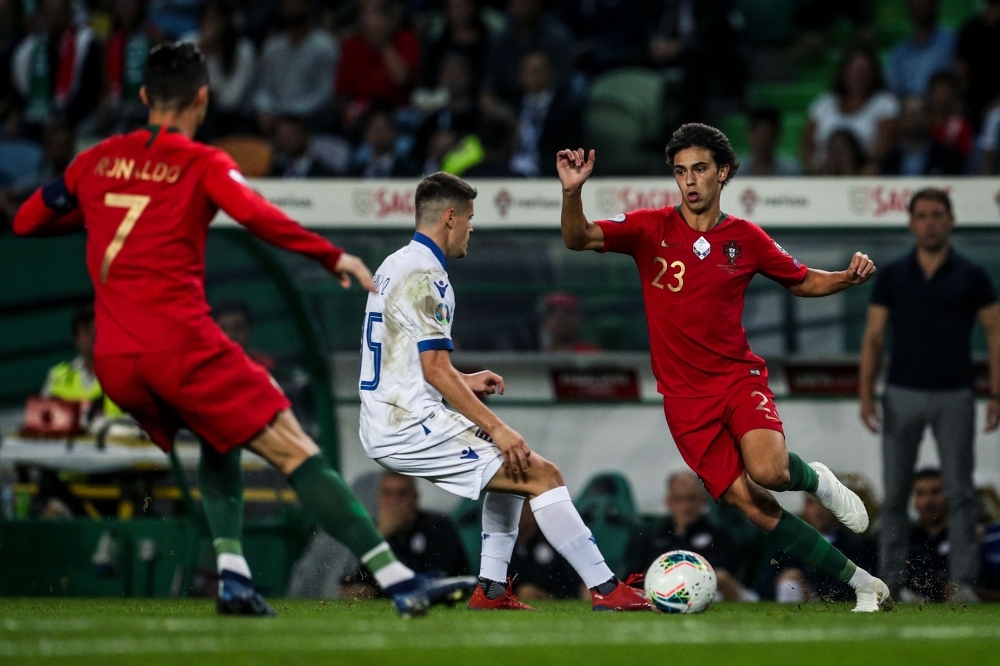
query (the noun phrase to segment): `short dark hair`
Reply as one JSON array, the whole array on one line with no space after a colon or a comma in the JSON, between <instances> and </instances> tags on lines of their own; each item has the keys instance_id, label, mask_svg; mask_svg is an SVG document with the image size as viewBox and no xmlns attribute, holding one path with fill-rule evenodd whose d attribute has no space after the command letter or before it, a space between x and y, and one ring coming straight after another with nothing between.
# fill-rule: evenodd
<instances>
[{"instance_id":1,"label":"short dark hair","mask_svg":"<svg viewBox=\"0 0 1000 666\"><path fill-rule=\"evenodd\" d=\"M748 128L760 123L766 123L772 126L776 132L781 131L782 119L781 114L778 109L771 107L761 107L751 110L749 115Z\"/></svg>"},{"instance_id":2,"label":"short dark hair","mask_svg":"<svg viewBox=\"0 0 1000 666\"><path fill-rule=\"evenodd\" d=\"M675 155L682 150L695 147L708 150L718 167L729 166L729 172L723 186L729 183L736 174L740 166L738 158L725 134L716 128L700 123L687 123L674 132L666 147L667 164L672 168Z\"/></svg>"},{"instance_id":3,"label":"short dark hair","mask_svg":"<svg viewBox=\"0 0 1000 666\"><path fill-rule=\"evenodd\" d=\"M253 325L253 318L251 310L246 302L238 300L224 302L213 308L211 314L213 318L217 320L220 317L227 314L238 314L242 316L249 325Z\"/></svg>"},{"instance_id":4,"label":"short dark hair","mask_svg":"<svg viewBox=\"0 0 1000 666\"><path fill-rule=\"evenodd\" d=\"M200 88L208 84L208 72L204 56L194 44L183 42L167 42L151 48L144 67L143 80L150 106L179 110L186 108L193 103Z\"/></svg>"},{"instance_id":5,"label":"short dark hair","mask_svg":"<svg viewBox=\"0 0 1000 666\"><path fill-rule=\"evenodd\" d=\"M436 204L452 203L470 204L478 194L476 189L458 177L444 172L437 172L426 177L417 185L415 196L415 207L417 223L420 224L422 213Z\"/></svg>"},{"instance_id":6,"label":"short dark hair","mask_svg":"<svg viewBox=\"0 0 1000 666\"><path fill-rule=\"evenodd\" d=\"M912 196L908 205L908 211L911 215L914 213L916 202L920 200L929 200L942 204L949 215L953 215L953 209L951 199L947 192L941 189L932 187L928 187L917 191Z\"/></svg>"},{"instance_id":7,"label":"short dark hair","mask_svg":"<svg viewBox=\"0 0 1000 666\"><path fill-rule=\"evenodd\" d=\"M846 49L843 54L835 72L831 85L831 90L839 97L843 97L847 92L844 79L848 65L855 56L861 56L868 61L872 76L869 89L866 93L866 98L886 87L879 58L875 51L865 46L856 45Z\"/></svg>"},{"instance_id":8,"label":"short dark hair","mask_svg":"<svg viewBox=\"0 0 1000 666\"><path fill-rule=\"evenodd\" d=\"M942 474L940 470L936 468L925 467L915 472L913 478L914 483L917 481L927 479L933 479L942 480Z\"/></svg>"},{"instance_id":9,"label":"short dark hair","mask_svg":"<svg viewBox=\"0 0 1000 666\"><path fill-rule=\"evenodd\" d=\"M71 333L75 336L84 325L92 324L95 320L95 313L93 303L87 303L79 307L74 313L71 323Z\"/></svg>"}]
</instances>

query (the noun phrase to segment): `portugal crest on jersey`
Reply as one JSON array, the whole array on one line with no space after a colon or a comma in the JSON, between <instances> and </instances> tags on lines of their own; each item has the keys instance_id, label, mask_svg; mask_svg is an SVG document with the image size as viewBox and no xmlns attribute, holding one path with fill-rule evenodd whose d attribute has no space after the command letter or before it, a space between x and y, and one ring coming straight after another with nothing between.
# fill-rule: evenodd
<instances>
[{"instance_id":1,"label":"portugal crest on jersey","mask_svg":"<svg viewBox=\"0 0 1000 666\"><path fill-rule=\"evenodd\" d=\"M737 260L741 255L741 247L738 241L730 240L725 242L723 246L724 254L727 260L727 265L732 266L737 266Z\"/></svg>"}]
</instances>

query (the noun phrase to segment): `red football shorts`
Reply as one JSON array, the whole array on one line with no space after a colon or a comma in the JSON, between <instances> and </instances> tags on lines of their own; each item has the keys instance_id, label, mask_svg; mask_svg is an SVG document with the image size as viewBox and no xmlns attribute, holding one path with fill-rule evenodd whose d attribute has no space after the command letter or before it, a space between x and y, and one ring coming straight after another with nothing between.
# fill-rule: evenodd
<instances>
[{"instance_id":1,"label":"red football shorts","mask_svg":"<svg viewBox=\"0 0 1000 666\"><path fill-rule=\"evenodd\" d=\"M104 391L114 402L136 419L153 441L165 451L171 450L178 429L188 427L221 453L248 442L268 426L280 411L290 408L290 403L264 368L250 360L239 346L227 339L201 349L152 354L103 356L95 358L95 371Z\"/></svg>"},{"instance_id":2,"label":"red football shorts","mask_svg":"<svg viewBox=\"0 0 1000 666\"><path fill-rule=\"evenodd\" d=\"M687 464L700 478L713 499L718 500L745 470L738 443L746 433L756 429L769 429L783 433L783 427L775 406L772 393L764 380L752 379L738 384L725 394L696 398L664 398L664 410L668 426L679 451Z\"/></svg>"}]
</instances>

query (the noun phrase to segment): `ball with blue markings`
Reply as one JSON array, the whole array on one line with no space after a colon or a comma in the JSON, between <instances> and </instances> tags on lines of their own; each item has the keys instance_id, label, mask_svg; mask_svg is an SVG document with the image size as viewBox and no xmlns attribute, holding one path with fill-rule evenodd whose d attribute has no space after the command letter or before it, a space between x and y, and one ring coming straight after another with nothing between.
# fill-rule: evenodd
<instances>
[{"instance_id":1,"label":"ball with blue markings","mask_svg":"<svg viewBox=\"0 0 1000 666\"><path fill-rule=\"evenodd\" d=\"M695 613L704 611L714 599L717 588L717 579L713 568L705 558L694 552L676 550L661 555L650 567L645 576L644 584L645 594L653 608L662 613Z\"/></svg>"}]
</instances>

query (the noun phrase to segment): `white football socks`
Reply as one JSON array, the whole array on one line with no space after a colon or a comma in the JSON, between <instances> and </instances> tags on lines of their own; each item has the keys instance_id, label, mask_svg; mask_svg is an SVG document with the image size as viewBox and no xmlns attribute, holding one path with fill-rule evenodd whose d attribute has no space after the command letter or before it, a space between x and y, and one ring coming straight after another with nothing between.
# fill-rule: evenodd
<instances>
[{"instance_id":1,"label":"white football socks","mask_svg":"<svg viewBox=\"0 0 1000 666\"><path fill-rule=\"evenodd\" d=\"M487 492L484 499L482 519L482 547L480 577L493 581L506 583L508 567L515 546L524 498L504 493Z\"/></svg>"},{"instance_id":2,"label":"white football socks","mask_svg":"<svg viewBox=\"0 0 1000 666\"><path fill-rule=\"evenodd\" d=\"M529 502L540 529L550 545L570 563L588 588L593 588L612 579L614 575L607 565L590 531L584 523L572 502L566 486L561 486L537 496Z\"/></svg>"},{"instance_id":3,"label":"white football socks","mask_svg":"<svg viewBox=\"0 0 1000 666\"><path fill-rule=\"evenodd\" d=\"M381 566L377 566L377 562L384 561L386 552L391 555L391 550L387 542L383 542L359 558L362 564L368 567L380 587L384 590L393 585L412 579L415 575L413 571L392 556L390 562Z\"/></svg>"},{"instance_id":4,"label":"white football socks","mask_svg":"<svg viewBox=\"0 0 1000 666\"><path fill-rule=\"evenodd\" d=\"M252 578L248 564L243 556L230 553L222 553L217 555L217 571L220 575L225 570L241 575L248 579Z\"/></svg>"},{"instance_id":5,"label":"white football socks","mask_svg":"<svg viewBox=\"0 0 1000 666\"><path fill-rule=\"evenodd\" d=\"M857 567L854 573L848 583L855 591L860 586L874 581L876 579L872 575L861 567Z\"/></svg>"}]
</instances>

